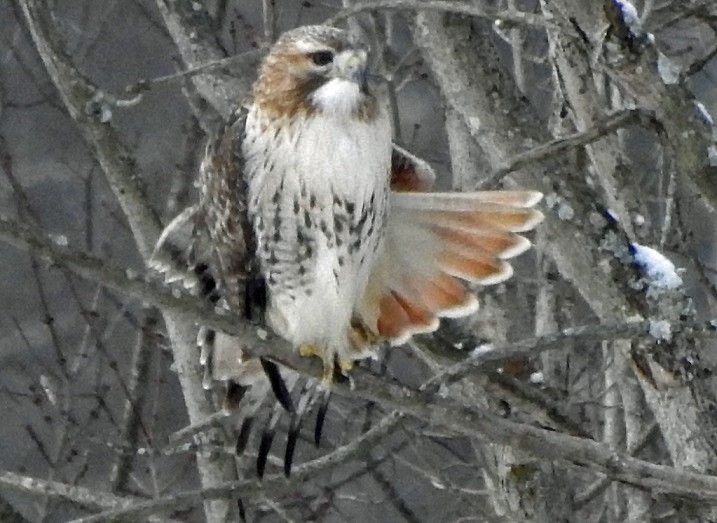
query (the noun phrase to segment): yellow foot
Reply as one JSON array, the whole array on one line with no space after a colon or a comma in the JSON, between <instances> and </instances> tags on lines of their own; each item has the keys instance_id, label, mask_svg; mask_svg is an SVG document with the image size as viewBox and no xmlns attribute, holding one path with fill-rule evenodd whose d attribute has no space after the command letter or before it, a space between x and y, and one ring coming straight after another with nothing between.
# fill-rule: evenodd
<instances>
[{"instance_id":1,"label":"yellow foot","mask_svg":"<svg viewBox=\"0 0 717 523\"><path fill-rule=\"evenodd\" d=\"M321 348L311 345L303 345L299 347L299 354L304 357L318 357L322 360L323 366L321 382L323 386L330 387L334 381L335 365L334 354L329 355Z\"/></svg>"},{"instance_id":2,"label":"yellow foot","mask_svg":"<svg viewBox=\"0 0 717 523\"><path fill-rule=\"evenodd\" d=\"M326 387L332 387L334 380L335 367L333 361L329 361L323 360L323 367L321 384Z\"/></svg>"},{"instance_id":3,"label":"yellow foot","mask_svg":"<svg viewBox=\"0 0 717 523\"><path fill-rule=\"evenodd\" d=\"M323 359L323 350L318 347L311 345L301 345L299 348L299 352L301 356L306 357L311 357L315 356Z\"/></svg>"},{"instance_id":4,"label":"yellow foot","mask_svg":"<svg viewBox=\"0 0 717 523\"><path fill-rule=\"evenodd\" d=\"M364 352L374 345L380 342L380 338L364 325L357 321L353 321L349 330L348 334L350 342L350 347L359 354Z\"/></svg>"},{"instance_id":5,"label":"yellow foot","mask_svg":"<svg viewBox=\"0 0 717 523\"><path fill-rule=\"evenodd\" d=\"M339 358L339 362L338 362L340 370L344 375L354 367L355 361L350 359Z\"/></svg>"}]
</instances>

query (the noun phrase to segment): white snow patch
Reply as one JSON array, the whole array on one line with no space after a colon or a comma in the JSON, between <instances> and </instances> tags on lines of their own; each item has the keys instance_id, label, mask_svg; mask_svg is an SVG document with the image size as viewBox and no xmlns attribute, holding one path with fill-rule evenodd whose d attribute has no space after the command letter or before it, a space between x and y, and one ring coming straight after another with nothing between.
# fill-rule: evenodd
<instances>
[{"instance_id":1,"label":"white snow patch","mask_svg":"<svg viewBox=\"0 0 717 523\"><path fill-rule=\"evenodd\" d=\"M711 127L714 126L714 120L713 118L703 103L696 101L694 103L698 111L698 113L702 120Z\"/></svg>"},{"instance_id":2,"label":"white snow patch","mask_svg":"<svg viewBox=\"0 0 717 523\"><path fill-rule=\"evenodd\" d=\"M560 197L555 193L549 193L545 198L545 203L547 207L552 209L554 207L559 203L560 199Z\"/></svg>"},{"instance_id":3,"label":"white snow patch","mask_svg":"<svg viewBox=\"0 0 717 523\"><path fill-rule=\"evenodd\" d=\"M710 145L708 148L708 160L709 164L713 167L717 167L717 146L715 145Z\"/></svg>"},{"instance_id":4,"label":"white snow patch","mask_svg":"<svg viewBox=\"0 0 717 523\"><path fill-rule=\"evenodd\" d=\"M441 490L445 490L446 488L446 486L435 478L432 478L431 481L432 486L437 489Z\"/></svg>"},{"instance_id":5,"label":"white snow patch","mask_svg":"<svg viewBox=\"0 0 717 523\"><path fill-rule=\"evenodd\" d=\"M658 340L662 340L669 341L672 339L672 335L671 324L666 320L651 320L649 324L649 332L651 336Z\"/></svg>"},{"instance_id":6,"label":"white snow patch","mask_svg":"<svg viewBox=\"0 0 717 523\"><path fill-rule=\"evenodd\" d=\"M673 263L661 253L655 249L637 244L633 244L634 252L634 260L643 270L651 286L663 289L675 289L682 285L683 281Z\"/></svg>"},{"instance_id":7,"label":"white snow patch","mask_svg":"<svg viewBox=\"0 0 717 523\"><path fill-rule=\"evenodd\" d=\"M556 211L558 216L561 220L570 220L575 216L575 212L571 205L562 197L555 193L550 193L545 198L545 203L547 207Z\"/></svg>"},{"instance_id":8,"label":"white snow patch","mask_svg":"<svg viewBox=\"0 0 717 523\"><path fill-rule=\"evenodd\" d=\"M226 316L228 315L228 311L225 306L224 306L220 304L216 304L214 308L214 313L221 316Z\"/></svg>"},{"instance_id":9,"label":"white snow patch","mask_svg":"<svg viewBox=\"0 0 717 523\"><path fill-rule=\"evenodd\" d=\"M673 85L678 83L680 78L680 67L669 59L669 58L662 53L658 53L658 57L657 68L661 78L666 85Z\"/></svg>"},{"instance_id":10,"label":"white snow patch","mask_svg":"<svg viewBox=\"0 0 717 523\"><path fill-rule=\"evenodd\" d=\"M40 382L49 400L52 405L57 405L57 398L55 392L55 387L53 381L48 375L42 374L40 377Z\"/></svg>"},{"instance_id":11,"label":"white snow patch","mask_svg":"<svg viewBox=\"0 0 717 523\"><path fill-rule=\"evenodd\" d=\"M544 383L544 376L542 372L537 371L537 372L532 372L529 378L530 383L536 384L540 384Z\"/></svg>"},{"instance_id":12,"label":"white snow patch","mask_svg":"<svg viewBox=\"0 0 717 523\"><path fill-rule=\"evenodd\" d=\"M113 114L111 109L109 105L105 103L104 102L101 106L100 111L99 120L101 123L105 123L109 122L112 118Z\"/></svg>"},{"instance_id":13,"label":"white snow patch","mask_svg":"<svg viewBox=\"0 0 717 523\"><path fill-rule=\"evenodd\" d=\"M443 384L441 384L437 392L437 395L442 398L448 398L450 395L450 390L446 385L444 382Z\"/></svg>"},{"instance_id":14,"label":"white snow patch","mask_svg":"<svg viewBox=\"0 0 717 523\"><path fill-rule=\"evenodd\" d=\"M574 209L566 202L561 202L558 208L557 213L559 218L564 221L568 221L572 219L575 215Z\"/></svg>"},{"instance_id":15,"label":"white snow patch","mask_svg":"<svg viewBox=\"0 0 717 523\"><path fill-rule=\"evenodd\" d=\"M472 358L478 358L484 354L491 353L494 349L493 345L488 343L489 344L484 344L480 345L471 351L470 356Z\"/></svg>"},{"instance_id":16,"label":"white snow patch","mask_svg":"<svg viewBox=\"0 0 717 523\"><path fill-rule=\"evenodd\" d=\"M633 33L638 34L642 32L642 24L637 10L633 4L626 0L615 0L615 4L617 5L621 12L624 22Z\"/></svg>"},{"instance_id":17,"label":"white snow patch","mask_svg":"<svg viewBox=\"0 0 717 523\"><path fill-rule=\"evenodd\" d=\"M69 244L67 237L63 235L59 234L60 235L50 235L52 242L61 247L67 247Z\"/></svg>"}]
</instances>

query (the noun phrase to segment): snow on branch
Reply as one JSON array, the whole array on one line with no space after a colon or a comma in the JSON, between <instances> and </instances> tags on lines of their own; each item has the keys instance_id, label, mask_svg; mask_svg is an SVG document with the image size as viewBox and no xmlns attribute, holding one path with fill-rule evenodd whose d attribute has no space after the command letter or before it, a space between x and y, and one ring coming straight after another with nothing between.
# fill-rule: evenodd
<instances>
[{"instance_id":1,"label":"snow on branch","mask_svg":"<svg viewBox=\"0 0 717 523\"><path fill-rule=\"evenodd\" d=\"M684 283L679 274L679 271L670 260L658 251L652 248L634 243L632 245L634 261L642 271L649 286L659 289L677 289Z\"/></svg>"}]
</instances>

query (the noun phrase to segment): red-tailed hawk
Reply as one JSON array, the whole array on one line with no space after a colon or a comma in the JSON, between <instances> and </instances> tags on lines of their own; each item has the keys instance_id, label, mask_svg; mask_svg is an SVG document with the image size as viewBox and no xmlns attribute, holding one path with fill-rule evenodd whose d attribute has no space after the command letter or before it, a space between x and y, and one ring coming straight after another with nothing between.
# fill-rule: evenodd
<instances>
[{"instance_id":1,"label":"red-tailed hawk","mask_svg":"<svg viewBox=\"0 0 717 523\"><path fill-rule=\"evenodd\" d=\"M367 49L353 40L346 31L326 26L308 26L289 31L276 42L263 63L249 99L210 143L202 166L201 203L174 219L161 238L154 264L169 275L185 279L186 264L192 268L195 286L239 315L248 315L257 302L269 327L303 353L319 355L324 363L323 386L331 384L336 365L346 373L355 360L366 358L379 343L401 344L414 334L435 331L440 317L461 317L476 310L478 300L462 281L491 285L511 277L512 268L505 260L524 252L531 243L517 233L530 230L543 219L541 213L532 209L542 194L530 191L497 191L462 193L428 192L434 175L430 167L393 143L388 110L367 83ZM267 387L256 360L246 359L238 346L213 340L223 347L210 362L216 377ZM269 363L264 364L278 389L282 387Z\"/></svg>"}]
</instances>

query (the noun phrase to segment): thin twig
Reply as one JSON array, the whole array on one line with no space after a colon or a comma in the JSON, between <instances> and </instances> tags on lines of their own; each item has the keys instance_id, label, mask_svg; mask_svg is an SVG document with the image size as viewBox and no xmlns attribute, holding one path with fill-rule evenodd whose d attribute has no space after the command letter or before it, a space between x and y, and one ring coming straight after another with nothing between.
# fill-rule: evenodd
<instances>
[{"instance_id":1,"label":"thin twig","mask_svg":"<svg viewBox=\"0 0 717 523\"><path fill-rule=\"evenodd\" d=\"M50 497L61 497L75 502L86 507L103 509L114 508L128 508L143 500L130 496L117 496L109 493L77 486L55 481L50 481L17 474L4 470L0 475L0 486L33 494L39 494Z\"/></svg>"},{"instance_id":2,"label":"thin twig","mask_svg":"<svg viewBox=\"0 0 717 523\"><path fill-rule=\"evenodd\" d=\"M198 66L169 74L146 79L142 79L126 86L124 90L132 96L132 101L137 96L149 91L152 87L178 80L184 80L189 79L200 74L205 74L217 69L240 65L253 62L257 60L267 52L267 48L263 47L228 57L215 60L209 61ZM118 102L126 99L119 97L115 97L108 100Z\"/></svg>"},{"instance_id":3,"label":"thin twig","mask_svg":"<svg viewBox=\"0 0 717 523\"><path fill-rule=\"evenodd\" d=\"M396 410L467 435L481 434L495 441L507 441L525 450L554 459L564 459L596 470L633 485L711 502L717 501L717 478L701 474L692 474L621 455L593 441L569 436L506 420L484 411L475 410L434 394L412 390L386 381L359 367L352 372L352 388L345 384L335 384L335 390L339 393L379 402L386 408ZM215 314L175 296L160 286L129 277L117 268L110 270L100 261L84 255L79 256L64 246L53 245L47 240L5 219L0 219L0 238L21 247L31 246L40 255L51 256L58 262L72 262L81 275L105 282L119 290L125 290L154 304L185 313L199 313L196 318L214 328L245 337L257 353L271 358L299 372L316 377L320 375L319 363L305 361L283 341L273 336L260 336L255 329ZM552 343L581 334L588 339L604 339L606 331L622 337L638 336L648 329L642 322L601 328L601 335L595 326L568 330L553 336ZM253 481L185 493L166 501L170 505L182 499L216 499L236 487L250 489ZM527 347L545 347L549 336L516 344L517 350L506 349L505 354L512 354ZM472 360L493 359L492 350L474 351ZM166 506L153 501L149 506L141 504L131 510L158 509ZM448 372L455 376L464 367L454 365Z\"/></svg>"},{"instance_id":4,"label":"thin twig","mask_svg":"<svg viewBox=\"0 0 717 523\"><path fill-rule=\"evenodd\" d=\"M294 468L291 478L287 479L282 473L266 477L261 481L255 480L235 481L209 489L181 492L161 499L138 503L130 507L113 509L88 517L77 519L72 523L92 523L114 518L132 518L132 520L154 513L170 509L176 510L182 507L193 506L207 499L216 499L235 493L248 500L262 492L274 492L278 489L289 490L303 483L306 479L332 467L337 463L346 461L359 454L367 447L382 439L393 430L403 417L399 412L391 412L371 429L360 437L326 455Z\"/></svg>"},{"instance_id":5,"label":"thin twig","mask_svg":"<svg viewBox=\"0 0 717 523\"><path fill-rule=\"evenodd\" d=\"M525 12L488 9L465 3L435 0L424 1L408 0L381 0L368 2L360 2L350 7L343 9L338 13L324 22L330 26L346 19L368 11L391 10L433 11L463 15L502 21L536 27L545 27L550 24L541 16Z\"/></svg>"},{"instance_id":6,"label":"thin twig","mask_svg":"<svg viewBox=\"0 0 717 523\"><path fill-rule=\"evenodd\" d=\"M262 0L262 10L264 34L264 41L266 45L272 45L276 38L277 26L275 0Z\"/></svg>"},{"instance_id":7,"label":"thin twig","mask_svg":"<svg viewBox=\"0 0 717 523\"><path fill-rule=\"evenodd\" d=\"M151 360L150 356L156 344L156 332L159 319L156 310L151 309L147 311L141 330L138 333L130 367L127 389L128 396L125 400L125 405L122 419L120 423L120 438L129 448L136 448L139 439L140 427L144 430L145 436L149 436L144 428L141 419L142 408L147 396L149 364ZM117 460L113 463L110 475L110 483L112 491L124 490L128 480L133 460L130 455L120 455Z\"/></svg>"},{"instance_id":8,"label":"thin twig","mask_svg":"<svg viewBox=\"0 0 717 523\"><path fill-rule=\"evenodd\" d=\"M596 481L585 489L583 492L578 494L575 499L575 510L579 510L601 494L609 485L613 483L613 479L607 476ZM636 455L649 444L654 436L659 431L659 426L653 422L644 432L634 445L629 446L628 453L632 456Z\"/></svg>"},{"instance_id":9,"label":"thin twig","mask_svg":"<svg viewBox=\"0 0 717 523\"><path fill-rule=\"evenodd\" d=\"M559 138L516 155L507 160L504 165L500 166L489 176L477 184L478 188L493 186L508 174L536 162L545 160L565 151L571 149L584 146L594 142L614 131L635 122L642 113L638 110L631 109L617 112L600 121L596 122L588 129L582 132L578 132L564 138Z\"/></svg>"},{"instance_id":10,"label":"thin twig","mask_svg":"<svg viewBox=\"0 0 717 523\"><path fill-rule=\"evenodd\" d=\"M436 391L441 385L461 378L473 368L479 367L487 363L517 356L534 355L544 350L553 349L567 345L584 345L609 339L616 339L637 337L646 335L649 331L649 322L627 322L622 324L612 325L590 325L567 328L559 332L538 337L528 338L518 341L495 345L485 345L477 347L464 360L444 369L420 388L424 391Z\"/></svg>"}]
</instances>

